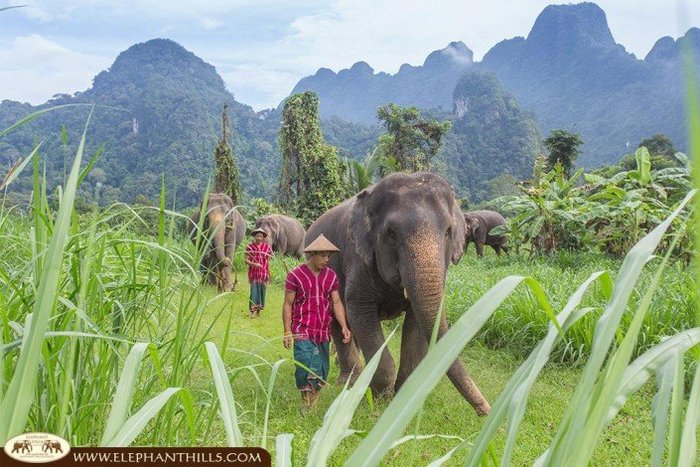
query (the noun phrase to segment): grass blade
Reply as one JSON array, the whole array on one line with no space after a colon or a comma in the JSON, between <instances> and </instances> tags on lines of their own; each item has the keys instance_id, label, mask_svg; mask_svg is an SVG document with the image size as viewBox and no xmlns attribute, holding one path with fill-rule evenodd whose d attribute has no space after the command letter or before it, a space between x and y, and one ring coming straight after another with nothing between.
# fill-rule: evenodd
<instances>
[{"instance_id":1,"label":"grass blade","mask_svg":"<svg viewBox=\"0 0 700 467\"><path fill-rule=\"evenodd\" d=\"M14 181L24 169L27 165L37 153L41 145L42 144L38 144L34 149L21 163L15 165L8 173L5 178L0 185L0 190L6 189L12 181Z\"/></svg>"},{"instance_id":2,"label":"grass blade","mask_svg":"<svg viewBox=\"0 0 700 467\"><path fill-rule=\"evenodd\" d=\"M383 351L397 330L395 328L362 371L351 389L347 389L351 378L349 378L340 394L336 397L324 416L324 423L314 435L311 441L307 463L310 466L325 465L329 457L342 440L347 436L350 423L358 405L361 402L379 364Z\"/></svg>"},{"instance_id":3,"label":"grass blade","mask_svg":"<svg viewBox=\"0 0 700 467\"><path fill-rule=\"evenodd\" d=\"M137 343L131 349L126 359L115 393L111 410L103 434L101 445L105 446L114 438L119 430L121 430L129 414L132 399L138 379L139 367L148 346L153 344L141 343Z\"/></svg>"},{"instance_id":4,"label":"grass blade","mask_svg":"<svg viewBox=\"0 0 700 467\"><path fill-rule=\"evenodd\" d=\"M694 465L697 451L696 437L698 426L700 426L700 365L697 365L691 392L688 401L688 405L680 444L678 464L681 467L690 466Z\"/></svg>"},{"instance_id":5,"label":"grass blade","mask_svg":"<svg viewBox=\"0 0 700 467\"><path fill-rule=\"evenodd\" d=\"M261 444L263 449L266 449L268 424L269 420L269 415L272 398L272 394L280 366L288 359L279 359L272 367L268 387L266 394L267 399L264 420L262 440Z\"/></svg>"},{"instance_id":6,"label":"grass blade","mask_svg":"<svg viewBox=\"0 0 700 467\"><path fill-rule=\"evenodd\" d=\"M276 467L293 467L293 462L292 453L293 455L292 443L294 435L289 433L285 433L277 435L275 448L276 458L275 463Z\"/></svg>"},{"instance_id":7,"label":"grass blade","mask_svg":"<svg viewBox=\"0 0 700 467\"><path fill-rule=\"evenodd\" d=\"M214 343L206 341L205 345L213 375L216 388L221 408L221 416L224 423L228 445L231 447L239 447L243 446L243 437L239 428L235 400L226 369L218 351Z\"/></svg>"},{"instance_id":8,"label":"grass blade","mask_svg":"<svg viewBox=\"0 0 700 467\"><path fill-rule=\"evenodd\" d=\"M174 395L185 390L181 388L168 388L156 396L149 400L139 411L126 421L113 438L106 442L100 446L121 447L129 446L133 441L138 436L149 421L155 417L162 408L170 399Z\"/></svg>"},{"instance_id":9,"label":"grass blade","mask_svg":"<svg viewBox=\"0 0 700 467\"><path fill-rule=\"evenodd\" d=\"M676 366L678 358L682 358L680 353L677 353L668 363L661 367L657 374L657 382L658 390L653 400L652 407L652 415L654 430L654 437L652 447L652 458L651 465L654 467L659 467L663 465L663 457L665 442L667 434L667 429L668 413L671 396L673 373Z\"/></svg>"}]
</instances>

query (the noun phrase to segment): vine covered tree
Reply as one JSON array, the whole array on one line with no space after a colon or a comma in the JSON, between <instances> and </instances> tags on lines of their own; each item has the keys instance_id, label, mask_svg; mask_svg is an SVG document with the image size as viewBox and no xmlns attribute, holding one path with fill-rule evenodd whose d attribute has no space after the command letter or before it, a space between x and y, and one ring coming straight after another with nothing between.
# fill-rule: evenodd
<instances>
[{"instance_id":1,"label":"vine covered tree","mask_svg":"<svg viewBox=\"0 0 700 467\"><path fill-rule=\"evenodd\" d=\"M580 155L579 146L583 144L579 134L560 129L554 129L550 134L543 142L549 153L546 158L547 164L547 170L553 170L557 163L561 164L563 173L566 178L570 178L575 159Z\"/></svg>"},{"instance_id":2,"label":"vine covered tree","mask_svg":"<svg viewBox=\"0 0 700 467\"><path fill-rule=\"evenodd\" d=\"M422 117L417 107L404 107L394 104L388 104L378 108L377 116L389 132L379 137L379 150L386 157L394 157L399 170L412 172L431 169L431 163L441 146L443 138L451 128L451 122L447 121L427 120Z\"/></svg>"},{"instance_id":3,"label":"vine covered tree","mask_svg":"<svg viewBox=\"0 0 700 467\"><path fill-rule=\"evenodd\" d=\"M227 104L224 104L224 109L222 115L222 136L217 145L215 151L215 176L214 191L218 193L222 193L226 194L233 200L234 206L238 204L240 193L240 181L239 170L232 150L227 140L228 117L227 114Z\"/></svg>"},{"instance_id":4,"label":"vine covered tree","mask_svg":"<svg viewBox=\"0 0 700 467\"><path fill-rule=\"evenodd\" d=\"M278 192L279 205L287 212L291 213L308 225L325 211L339 203L344 193L341 174L342 169L336 148L325 143L321 132L318 111L319 99L313 91L290 96L285 102L279 139L282 162Z\"/></svg>"}]
</instances>

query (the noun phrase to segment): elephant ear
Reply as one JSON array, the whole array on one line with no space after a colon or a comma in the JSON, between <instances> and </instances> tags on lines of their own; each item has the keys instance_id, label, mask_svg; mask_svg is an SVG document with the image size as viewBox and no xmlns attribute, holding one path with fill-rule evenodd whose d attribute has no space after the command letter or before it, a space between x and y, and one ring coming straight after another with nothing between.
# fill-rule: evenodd
<instances>
[{"instance_id":1,"label":"elephant ear","mask_svg":"<svg viewBox=\"0 0 700 467\"><path fill-rule=\"evenodd\" d=\"M466 224L465 217L461 210L457 205L457 203L452 200L451 205L451 213L453 220L451 235L451 245L452 251L451 260L453 264L457 264L460 260L464 253L466 229Z\"/></svg>"},{"instance_id":2,"label":"elephant ear","mask_svg":"<svg viewBox=\"0 0 700 467\"><path fill-rule=\"evenodd\" d=\"M368 203L371 192L369 189L365 189L357 195L351 211L348 227L350 239L354 245L357 253L366 265L370 265L374 256L368 207Z\"/></svg>"}]
</instances>

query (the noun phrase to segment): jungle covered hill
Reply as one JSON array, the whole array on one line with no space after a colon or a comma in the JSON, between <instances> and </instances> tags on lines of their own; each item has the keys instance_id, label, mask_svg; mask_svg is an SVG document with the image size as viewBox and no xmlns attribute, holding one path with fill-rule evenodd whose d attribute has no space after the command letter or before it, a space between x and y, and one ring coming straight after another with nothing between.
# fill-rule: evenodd
<instances>
[{"instance_id":1,"label":"jungle covered hill","mask_svg":"<svg viewBox=\"0 0 700 467\"><path fill-rule=\"evenodd\" d=\"M292 93L311 90L319 94L321 118L337 117L342 119L370 124L374 121L374 108L388 102L453 112L452 90L465 73L476 70L494 72L506 90L513 94L523 108L533 112L543 134L560 127L580 134L585 143L579 163L587 168L613 163L629 148L650 135L661 133L668 135L684 151L686 143L683 70L680 54L684 41L696 51L695 63L700 65L700 30L692 28L680 39L661 37L645 58L637 58L616 42L609 29L605 12L594 3L549 5L540 14L527 37L509 38L495 45L480 62L474 62L471 50L462 42L454 42L428 56L422 66L403 65L396 74L375 73L369 64L361 62L337 73L325 68L299 81Z\"/></svg>"},{"instance_id":2,"label":"jungle covered hill","mask_svg":"<svg viewBox=\"0 0 700 467\"><path fill-rule=\"evenodd\" d=\"M686 148L682 71L679 53L684 40L700 51L700 30L692 29L681 39L662 38L644 60L637 59L612 39L603 10L591 3L548 7L542 12L527 38L509 39L498 44L477 64L467 46L456 41L428 56L422 66L404 65L396 75L377 74L364 62L338 73L322 68L315 76L302 79L292 92L311 90L319 96L322 132L326 142L338 148L339 155L350 160L362 160L372 153L385 129L377 120L377 107L387 103L418 107L423 115L452 123L433 167L452 183L460 197L474 204L512 191L514 181L531 178L534 158L542 152L541 140L555 127L579 133L584 143L576 165L587 167L616 163L626 154L632 153L642 139L663 133L683 152ZM0 166L8 168L28 154L41 140L40 154L46 165L49 191L62 182L92 103L98 105L91 121L88 154L102 152L87 180L81 186L80 199L90 204L157 200L163 173L170 206L193 206L201 199L213 170L214 150L222 133L221 112L226 104L229 118L229 141L241 173L244 198L275 198L281 161L279 139L282 106L258 112L238 101L227 89L215 68L170 39L156 39L134 45L120 54L111 67L96 76L90 89L56 96L40 107L6 100L0 102L0 127L5 128L35 111L61 105L67 105L9 133L0 142ZM28 198L30 179L23 175L16 183L13 195L21 202Z\"/></svg>"},{"instance_id":3,"label":"jungle covered hill","mask_svg":"<svg viewBox=\"0 0 700 467\"><path fill-rule=\"evenodd\" d=\"M175 200L178 206L193 206L199 202L213 171L214 151L221 134L223 105L227 106L229 122L229 141L240 170L244 197L274 199L277 189L281 162L279 139L282 109L258 112L234 99L213 67L170 39L157 39L134 45L120 54L110 68L97 75L90 89L70 95L60 95L38 107L5 100L0 105L0 127L6 128L35 111L57 106L66 106L50 112L10 133L0 141L0 164L9 167L30 152L37 141L43 141L40 154L46 164L49 189L61 184L92 103L97 105L90 124L89 155L102 151L86 182L81 187L80 198L91 204L107 205L113 202L155 201L158 197L163 173L170 204ZM447 134L435 168L453 183L462 197L477 200L487 198L490 179L506 174L515 180L530 177L533 159L540 151L540 134L533 116L520 109L515 99L503 89L494 75L475 73L466 74L452 91L457 112L423 111L427 117L454 121L453 129ZM340 156L350 160L362 160L371 153L384 129L380 124L366 125L333 117L321 122L325 141L337 148ZM14 192L29 193L31 179L26 175L17 184Z\"/></svg>"}]
</instances>

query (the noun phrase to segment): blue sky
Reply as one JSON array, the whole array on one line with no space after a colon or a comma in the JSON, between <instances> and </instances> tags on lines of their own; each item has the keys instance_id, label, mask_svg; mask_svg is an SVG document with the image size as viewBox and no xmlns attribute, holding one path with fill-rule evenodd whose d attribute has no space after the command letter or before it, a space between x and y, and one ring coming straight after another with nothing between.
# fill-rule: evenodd
<instances>
[{"instance_id":1,"label":"blue sky","mask_svg":"<svg viewBox=\"0 0 700 467\"><path fill-rule=\"evenodd\" d=\"M276 106L290 92L297 81L323 66L338 71L362 60L367 62L378 72L396 73L402 63L420 64L431 51L443 48L450 42L460 40L473 50L477 61L494 45L503 39L527 35L537 16L551 1L529 0L323 0L300 1L238 0L180 1L142 0L138 1L56 0L0 0L0 7L23 4L28 7L0 12L0 99L10 99L40 104L56 93L72 93L87 89L98 72L109 67L119 53L135 43L158 37L173 39L215 67L238 100L257 109ZM680 37L690 26L700 26L700 1L638 0L601 0L596 2L606 13L614 39L641 59L661 36Z\"/></svg>"}]
</instances>

